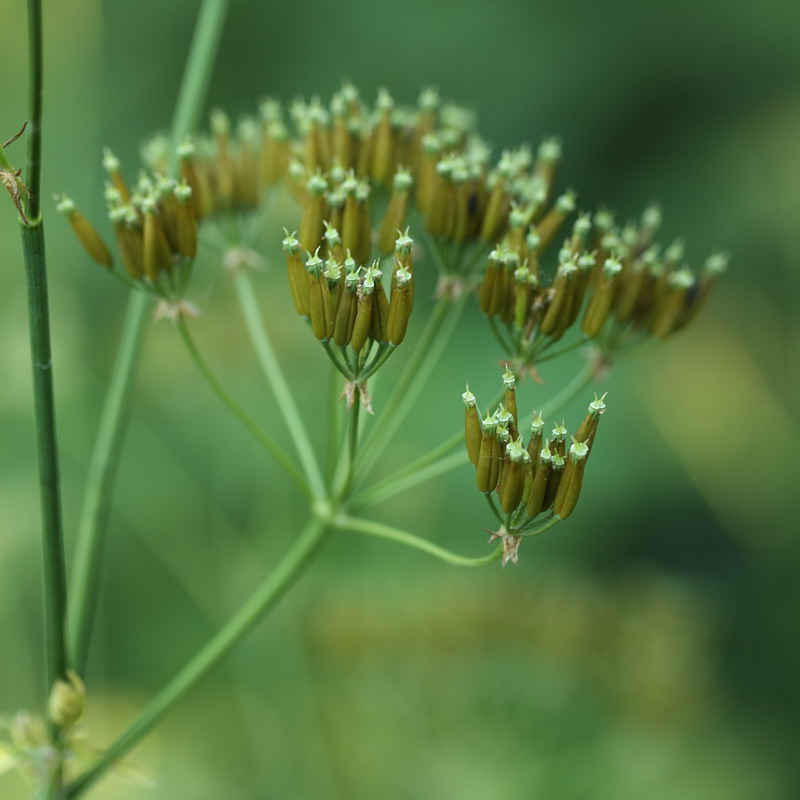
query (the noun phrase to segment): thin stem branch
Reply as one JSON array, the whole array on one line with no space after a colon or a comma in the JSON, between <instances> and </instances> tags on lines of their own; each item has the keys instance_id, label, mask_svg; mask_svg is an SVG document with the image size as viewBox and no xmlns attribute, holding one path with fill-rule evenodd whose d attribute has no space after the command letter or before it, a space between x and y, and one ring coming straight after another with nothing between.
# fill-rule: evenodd
<instances>
[{"instance_id":1,"label":"thin stem branch","mask_svg":"<svg viewBox=\"0 0 800 800\"><path fill-rule=\"evenodd\" d=\"M338 454L341 419L340 408L341 380L339 372L332 363L329 372L328 419L328 435L326 459L326 478L330 481L333 477L338 458Z\"/></svg>"},{"instance_id":2,"label":"thin stem branch","mask_svg":"<svg viewBox=\"0 0 800 800\"><path fill-rule=\"evenodd\" d=\"M395 495L448 472L467 462L468 456L464 453L447 454L464 439L460 432L457 437L453 437L434 450L418 459L384 480L360 493L348 503L348 507L356 510L373 506Z\"/></svg>"},{"instance_id":3,"label":"thin stem branch","mask_svg":"<svg viewBox=\"0 0 800 800\"><path fill-rule=\"evenodd\" d=\"M542 524L529 530L523 527L522 532L517 533L514 535L520 535L524 537L531 537L543 533L562 521L562 518L558 516L554 516Z\"/></svg>"},{"instance_id":4,"label":"thin stem branch","mask_svg":"<svg viewBox=\"0 0 800 800\"><path fill-rule=\"evenodd\" d=\"M183 340L194 363L212 390L233 415L237 418L258 442L270 453L289 476L307 496L311 496L311 490L302 474L284 452L280 445L249 416L227 391L216 377L200 353L190 334L184 317L180 316L176 327Z\"/></svg>"},{"instance_id":5,"label":"thin stem branch","mask_svg":"<svg viewBox=\"0 0 800 800\"><path fill-rule=\"evenodd\" d=\"M418 399L457 325L466 302L467 292L455 302L446 297L440 298L411 358L407 364L390 397L365 442L357 465L359 474L363 475L381 454Z\"/></svg>"},{"instance_id":6,"label":"thin stem branch","mask_svg":"<svg viewBox=\"0 0 800 800\"><path fill-rule=\"evenodd\" d=\"M383 538L400 543L429 554L446 562L457 566L478 567L490 564L499 561L502 555L502 544L486 556L471 558L454 553L414 534L384 524L345 515L335 517L333 523L336 528L358 532Z\"/></svg>"},{"instance_id":7,"label":"thin stem branch","mask_svg":"<svg viewBox=\"0 0 800 800\"><path fill-rule=\"evenodd\" d=\"M540 364L558 357L574 350L589 341L589 337L583 336L582 337L559 349L551 352L545 352L545 354L540 357L534 356L531 360L534 366L538 366Z\"/></svg>"},{"instance_id":8,"label":"thin stem branch","mask_svg":"<svg viewBox=\"0 0 800 800\"><path fill-rule=\"evenodd\" d=\"M507 528L506 520L500 513L494 501L493 497L491 493L486 493L484 495L491 510L493 514L502 527Z\"/></svg>"},{"instance_id":9,"label":"thin stem branch","mask_svg":"<svg viewBox=\"0 0 800 800\"><path fill-rule=\"evenodd\" d=\"M147 313L150 305L145 294L137 291L131 295L92 454L78 527L71 579L72 594L68 636L70 663L79 674L85 675L93 622L99 591L101 569L106 538L105 534L114 485L122 447L133 387L147 330Z\"/></svg>"},{"instance_id":10,"label":"thin stem branch","mask_svg":"<svg viewBox=\"0 0 800 800\"><path fill-rule=\"evenodd\" d=\"M125 755L158 724L163 717L212 670L282 597L295 582L316 553L326 531L326 523L315 518L307 526L275 568L236 613L148 704L136 720L90 768L67 786L66 797L70 799L79 797L116 761Z\"/></svg>"},{"instance_id":11,"label":"thin stem branch","mask_svg":"<svg viewBox=\"0 0 800 800\"><path fill-rule=\"evenodd\" d=\"M128 409L149 319L149 302L142 292L134 290L129 300L123 329L92 455L78 530L71 585L75 595L74 607L70 615L70 654L74 668L81 674L85 673L104 550L108 512L123 441ZM227 9L228 0L204 0L198 16L171 127L168 174L175 175L177 168L177 144L196 124L207 88Z\"/></svg>"},{"instance_id":12,"label":"thin stem branch","mask_svg":"<svg viewBox=\"0 0 800 800\"><path fill-rule=\"evenodd\" d=\"M170 137L171 145L170 168L177 164L176 146L196 125L203 101L206 95L230 0L204 0L198 15L172 122Z\"/></svg>"},{"instance_id":13,"label":"thin stem branch","mask_svg":"<svg viewBox=\"0 0 800 800\"><path fill-rule=\"evenodd\" d=\"M247 330L264 374L276 400L301 462L309 486L313 495L317 498L325 497L325 484L311 442L301 415L279 363L264 325L249 275L241 268L232 278Z\"/></svg>"}]
</instances>

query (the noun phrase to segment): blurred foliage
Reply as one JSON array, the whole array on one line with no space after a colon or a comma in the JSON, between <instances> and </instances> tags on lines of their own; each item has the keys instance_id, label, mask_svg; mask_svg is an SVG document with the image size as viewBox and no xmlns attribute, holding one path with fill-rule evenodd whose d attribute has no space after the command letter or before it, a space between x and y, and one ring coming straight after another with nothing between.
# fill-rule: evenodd
<instances>
[{"instance_id":1,"label":"blurred foliage","mask_svg":"<svg viewBox=\"0 0 800 800\"><path fill-rule=\"evenodd\" d=\"M800 183L800 10L795 0L588 4L499 0L489 5L409 0L400 7L366 2L266 4L243 0L233 4L208 102L236 114L252 111L261 96L328 95L348 76L370 97L383 84L405 102L427 83L478 110L481 130L497 149L557 132L566 146L560 185L576 187L581 209L606 202L625 218L658 196L665 210L665 236L686 235L688 259L696 264L716 245L733 252L732 270L699 322L655 353L621 365L609 381L609 410L580 508L568 526L525 546L519 567L462 572L385 544L344 536L330 543L317 568L247 643L133 755L159 779L150 793L114 777L104 783L103 797L282 798L540 797L791 798L800 793L793 743L798 739L800 644L793 632L798 598L797 475L800 332L796 233ZM208 394L166 322L151 330L116 497L98 630L88 684L91 740L109 741L269 568L303 521L302 507L286 482ZM47 55L44 184L47 193L69 189L89 215L100 216L101 146L108 142L131 170L141 140L169 123L197 3L188 2L45 1ZM37 497L21 258L12 205L2 202L0 301L0 709L41 708L43 682ZM46 204L66 526L73 533L94 432L126 299L124 290L88 262L66 226ZM434 376L421 413L390 451L392 465L408 460L460 423L463 381L488 395L499 354L474 305L450 356ZM481 553L485 510L466 469L385 504L380 517L465 552ZM266 420L272 412L220 269L204 262L193 289L203 312L197 336L237 396ZM320 439L325 423L318 397L327 362L290 307L282 271L270 263L260 279L263 299L291 378ZM25 114L25 23L22 3L1 0L2 138L16 132ZM547 385L520 388L522 403L532 407L577 368L578 358L542 371ZM11 800L27 796L17 775L0 776L0 795ZM273 243L294 211L277 208ZM21 164L25 147L18 143L9 154Z\"/></svg>"}]
</instances>

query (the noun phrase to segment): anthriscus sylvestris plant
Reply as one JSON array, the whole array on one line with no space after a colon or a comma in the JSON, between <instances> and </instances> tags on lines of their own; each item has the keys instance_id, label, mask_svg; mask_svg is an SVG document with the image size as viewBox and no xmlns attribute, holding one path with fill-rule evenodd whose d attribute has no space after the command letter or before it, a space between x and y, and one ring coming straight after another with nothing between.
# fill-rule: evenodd
<instances>
[{"instance_id":1,"label":"anthriscus sylvestris plant","mask_svg":"<svg viewBox=\"0 0 800 800\"><path fill-rule=\"evenodd\" d=\"M171 132L147 142L138 174L125 168L109 149L103 155L106 206L114 242L108 243L72 196L59 194L56 204L90 257L131 292L129 309L92 460L70 579L66 581L59 509L51 389L38 383L37 396L46 410L40 436L43 470L45 578L49 702L42 716L20 713L7 724L0 765L20 767L44 799L82 796L145 735L278 602L333 531L349 531L391 539L461 567L517 562L522 542L570 518L576 510L606 402L604 381L614 361L656 344L683 329L700 309L728 259L714 253L697 276L686 266L681 241L663 248L655 241L661 211L650 205L637 223L617 224L607 209L580 213L577 193L556 190L561 143L549 138L534 151L526 145L495 155L476 129L474 115L426 88L414 106L399 105L385 89L370 104L348 83L326 103L316 97L284 106L271 98L234 124L223 111L213 111L207 133L195 123L226 6L221 0L204 0ZM140 357L143 332L152 317L173 323L190 357L223 405L286 471L304 497L309 519L283 558L233 617L153 698L135 721L105 750L88 745L80 719L92 686L86 672L114 471L121 451L123 422ZM373 468L418 402L426 383L445 352L464 307L476 302L502 349L503 370L494 399L481 406L469 387L462 393L464 424L455 421L452 435L387 477L375 480ZM199 259L214 260L231 282L258 362L292 442L291 452L245 411L216 375L190 333L202 306L191 299L193 266ZM330 398L332 423L327 468L310 436L263 318L253 272L270 256L260 244L263 231L281 231L285 280L269 287L292 306L339 382ZM365 516L371 506L471 461L475 485L490 507L489 552L474 556L451 552L425 536ZM20 217L28 264L44 271L37 163L24 178L5 153L16 137L0 148L0 174ZM550 398L527 382L543 362L586 345L586 364L572 382ZM41 364L47 324L46 301L33 301L34 363ZM571 433L557 412L579 394L589 402L585 417ZM369 388L377 373L393 370L389 395L376 403ZM270 210L281 192L296 202L297 217L278 220ZM437 272L435 298L419 297L417 276ZM443 405L459 415L457 387ZM39 133L40 106L30 113ZM407 352L401 362L391 357L399 347ZM476 546L485 534L476 526Z\"/></svg>"}]
</instances>

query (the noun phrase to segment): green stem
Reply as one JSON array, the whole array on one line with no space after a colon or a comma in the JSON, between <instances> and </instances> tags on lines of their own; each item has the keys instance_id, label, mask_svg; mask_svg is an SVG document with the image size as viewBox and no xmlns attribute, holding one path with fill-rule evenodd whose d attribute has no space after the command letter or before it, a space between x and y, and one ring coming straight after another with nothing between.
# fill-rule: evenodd
<instances>
[{"instance_id":1,"label":"green stem","mask_svg":"<svg viewBox=\"0 0 800 800\"><path fill-rule=\"evenodd\" d=\"M139 365L142 345L147 328L149 303L143 292L136 291L130 296L123 330L92 454L78 530L72 580L75 601L70 617L70 653L74 667L81 675L85 672L100 578L109 506L122 446L130 398ZM227 0L204 0L197 21L171 127L168 173L174 175L177 169L176 145L196 124L206 91L227 8Z\"/></svg>"},{"instance_id":2,"label":"green stem","mask_svg":"<svg viewBox=\"0 0 800 800\"><path fill-rule=\"evenodd\" d=\"M424 388L433 370L457 325L466 302L466 291L455 304L447 297L440 298L416 347L393 392L363 445L358 466L359 474L364 475L380 455L415 404L420 393ZM448 317L448 312L452 309L453 313Z\"/></svg>"},{"instance_id":3,"label":"green stem","mask_svg":"<svg viewBox=\"0 0 800 800\"><path fill-rule=\"evenodd\" d=\"M43 571L47 665L46 673L48 694L55 680L65 676L67 667L65 629L67 597L53 381L46 257L44 232L40 214L41 143L43 64L42 13L40 0L28 0L29 59L29 135L27 171L28 187L27 215L30 224L21 223L20 228L25 268L33 381L35 426L42 521Z\"/></svg>"},{"instance_id":4,"label":"green stem","mask_svg":"<svg viewBox=\"0 0 800 800\"><path fill-rule=\"evenodd\" d=\"M403 544L427 553L453 565L471 567L477 567L487 565L500 560L502 553L502 544L485 556L473 558L460 555L439 546L414 534L380 523L343 515L334 518L333 523L335 527L344 530L350 530L383 538Z\"/></svg>"},{"instance_id":5,"label":"green stem","mask_svg":"<svg viewBox=\"0 0 800 800\"><path fill-rule=\"evenodd\" d=\"M487 493L484 495L491 510L493 514L502 527L509 529L504 518L500 513L495 503L491 493Z\"/></svg>"},{"instance_id":6,"label":"green stem","mask_svg":"<svg viewBox=\"0 0 800 800\"><path fill-rule=\"evenodd\" d=\"M247 330L255 351L287 427L299 457L309 486L314 497L321 498L325 496L325 484L313 449L301 415L279 363L263 323L251 281L245 270L239 269L234 276L233 281Z\"/></svg>"},{"instance_id":7,"label":"green stem","mask_svg":"<svg viewBox=\"0 0 800 800\"><path fill-rule=\"evenodd\" d=\"M41 0L28 0L28 53L29 57L28 146L27 179L28 196L27 213L29 219L32 223L39 219L40 209L41 158L42 144L42 105L43 83L43 41Z\"/></svg>"},{"instance_id":8,"label":"green stem","mask_svg":"<svg viewBox=\"0 0 800 800\"><path fill-rule=\"evenodd\" d=\"M42 223L40 219L29 226L21 225L21 230L28 298L29 330L33 375L34 406L42 518L44 570L45 618L47 650L47 692L57 679L65 676L67 667L65 634L65 624L67 599L60 496L58 455L54 401L52 359L50 337L45 245Z\"/></svg>"},{"instance_id":9,"label":"green stem","mask_svg":"<svg viewBox=\"0 0 800 800\"><path fill-rule=\"evenodd\" d=\"M315 518L306 527L280 562L238 611L216 634L148 704L138 718L90 768L67 786L66 797L71 799L79 796L101 776L109 766L126 754L159 723L161 719L211 671L278 601L296 581L317 551L326 531L326 523Z\"/></svg>"},{"instance_id":10,"label":"green stem","mask_svg":"<svg viewBox=\"0 0 800 800\"><path fill-rule=\"evenodd\" d=\"M338 452L340 431L340 408L341 380L339 372L332 363L329 373L328 420L327 465L326 474L328 480L332 479L339 456Z\"/></svg>"},{"instance_id":11,"label":"green stem","mask_svg":"<svg viewBox=\"0 0 800 800\"><path fill-rule=\"evenodd\" d=\"M562 518L558 516L554 516L544 523L528 531L523 527L522 532L515 532L515 535L520 535L524 537L531 537L543 533L562 521Z\"/></svg>"},{"instance_id":12,"label":"green stem","mask_svg":"<svg viewBox=\"0 0 800 800\"><path fill-rule=\"evenodd\" d=\"M207 382L212 390L222 402L253 436L276 460L298 486L307 496L311 496L311 491L302 474L278 445L241 407L225 389L204 360L190 334L184 317L180 316L178 321L177 328L196 366Z\"/></svg>"},{"instance_id":13,"label":"green stem","mask_svg":"<svg viewBox=\"0 0 800 800\"><path fill-rule=\"evenodd\" d=\"M459 438L455 440L455 445L450 444L452 440L448 440L436 450L422 457L392 476L359 494L348 503L348 507L357 510L373 506L397 494L429 481L462 465L469 459L465 453L456 453L446 457L442 457L442 450L449 451L463 439L463 434L459 433Z\"/></svg>"},{"instance_id":14,"label":"green stem","mask_svg":"<svg viewBox=\"0 0 800 800\"><path fill-rule=\"evenodd\" d=\"M198 16L178 98L170 132L170 168L177 165L176 145L196 126L202 104L206 94L224 24L228 6L228 0L203 0Z\"/></svg>"},{"instance_id":15,"label":"green stem","mask_svg":"<svg viewBox=\"0 0 800 800\"><path fill-rule=\"evenodd\" d=\"M534 366L538 366L540 364L558 357L574 350L589 341L588 337L582 336L582 337L565 346L558 350L547 353L540 357L534 356L531 360Z\"/></svg>"},{"instance_id":16,"label":"green stem","mask_svg":"<svg viewBox=\"0 0 800 800\"><path fill-rule=\"evenodd\" d=\"M148 326L146 322L149 303L145 294L137 291L131 295L92 454L78 527L71 579L72 594L68 643L71 666L81 675L85 674L93 621L99 590L107 521L134 383Z\"/></svg>"}]
</instances>

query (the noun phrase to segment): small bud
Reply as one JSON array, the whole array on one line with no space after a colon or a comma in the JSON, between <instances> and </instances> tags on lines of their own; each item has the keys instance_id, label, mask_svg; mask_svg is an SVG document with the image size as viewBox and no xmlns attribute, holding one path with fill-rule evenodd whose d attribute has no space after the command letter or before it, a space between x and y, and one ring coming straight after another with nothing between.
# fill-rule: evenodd
<instances>
[{"instance_id":1,"label":"small bud","mask_svg":"<svg viewBox=\"0 0 800 800\"><path fill-rule=\"evenodd\" d=\"M497 483L497 476L494 472L492 463L495 459L496 430L497 424L494 414L482 419L482 430L478 461L476 468L476 480L479 491L486 494L495 490ZM494 482L491 481L494 476Z\"/></svg>"},{"instance_id":2,"label":"small bud","mask_svg":"<svg viewBox=\"0 0 800 800\"><path fill-rule=\"evenodd\" d=\"M57 210L65 215L84 248L89 255L94 261L102 266L109 268L113 265L113 258L108 248L96 230L91 224L77 209L73 200L65 196L57 198Z\"/></svg>"},{"instance_id":3,"label":"small bud","mask_svg":"<svg viewBox=\"0 0 800 800\"><path fill-rule=\"evenodd\" d=\"M48 703L48 715L53 724L62 729L68 729L74 726L80 719L84 711L86 695L84 684L76 673L68 671L66 680L57 679L52 687Z\"/></svg>"},{"instance_id":4,"label":"small bud","mask_svg":"<svg viewBox=\"0 0 800 800\"><path fill-rule=\"evenodd\" d=\"M465 441L468 455L473 466L477 467L480 450L482 430L480 417L476 405L476 399L467 386L466 391L462 394L465 410Z\"/></svg>"},{"instance_id":5,"label":"small bud","mask_svg":"<svg viewBox=\"0 0 800 800\"><path fill-rule=\"evenodd\" d=\"M553 503L553 513L562 519L566 519L575 509L582 486L584 471L589 449L586 443L573 440L566 463Z\"/></svg>"},{"instance_id":6,"label":"small bud","mask_svg":"<svg viewBox=\"0 0 800 800\"><path fill-rule=\"evenodd\" d=\"M595 394L593 401L589 404L586 415L574 437L575 442L580 443L585 443L588 447L592 447L599 422L599 418L605 413L606 405L604 401L608 393L605 393L599 397Z\"/></svg>"},{"instance_id":7,"label":"small bud","mask_svg":"<svg viewBox=\"0 0 800 800\"><path fill-rule=\"evenodd\" d=\"M527 467L530 461L529 455L519 440L508 442L505 451L506 458L505 469L505 475L501 481L500 500L503 511L508 514L516 510L522 498L525 484L525 477L528 471Z\"/></svg>"}]
</instances>

